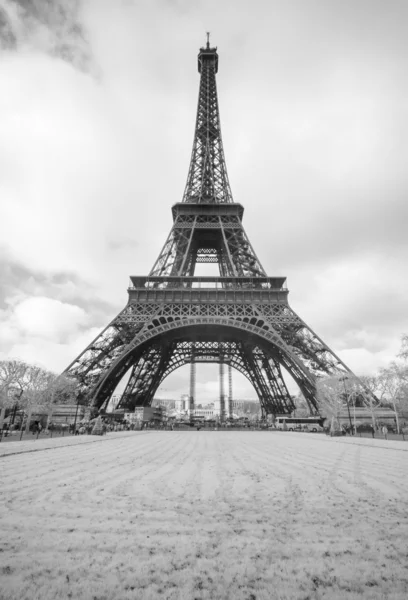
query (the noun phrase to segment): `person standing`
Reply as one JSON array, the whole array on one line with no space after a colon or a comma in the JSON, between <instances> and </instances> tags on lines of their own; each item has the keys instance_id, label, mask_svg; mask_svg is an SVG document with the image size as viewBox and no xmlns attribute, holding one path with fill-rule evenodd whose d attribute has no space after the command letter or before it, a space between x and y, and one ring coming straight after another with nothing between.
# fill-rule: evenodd
<instances>
[{"instance_id":1,"label":"person standing","mask_svg":"<svg viewBox=\"0 0 408 600\"><path fill-rule=\"evenodd\" d=\"M382 429L382 433L383 433L385 439L387 440L388 438L388 429L386 425L383 425Z\"/></svg>"}]
</instances>

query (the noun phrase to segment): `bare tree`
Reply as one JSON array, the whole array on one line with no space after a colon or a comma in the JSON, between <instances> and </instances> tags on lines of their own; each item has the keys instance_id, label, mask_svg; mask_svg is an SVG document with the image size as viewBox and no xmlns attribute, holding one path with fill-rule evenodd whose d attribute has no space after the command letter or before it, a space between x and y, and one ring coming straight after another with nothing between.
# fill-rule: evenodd
<instances>
[{"instance_id":1,"label":"bare tree","mask_svg":"<svg viewBox=\"0 0 408 600\"><path fill-rule=\"evenodd\" d=\"M392 405L395 416L398 434L400 431L399 412L407 401L408 395L408 365L393 361L388 367L380 369L379 376L379 388L381 391L381 397L383 401L387 401Z\"/></svg>"},{"instance_id":2,"label":"bare tree","mask_svg":"<svg viewBox=\"0 0 408 600\"><path fill-rule=\"evenodd\" d=\"M401 348L399 354L398 352L398 357L402 359L407 362L408 360L408 334L403 334L401 340Z\"/></svg>"},{"instance_id":3,"label":"bare tree","mask_svg":"<svg viewBox=\"0 0 408 600\"><path fill-rule=\"evenodd\" d=\"M24 380L28 367L28 365L22 361L16 360L7 360L5 361L0 361L0 428L3 426L6 410L15 404L16 400L16 394L21 395L24 385Z\"/></svg>"},{"instance_id":4,"label":"bare tree","mask_svg":"<svg viewBox=\"0 0 408 600\"><path fill-rule=\"evenodd\" d=\"M331 422L331 431L338 431L341 429L340 420L340 414L343 408L344 400L344 387L338 376L330 376L318 380L316 385L317 397L319 404L322 408L324 413Z\"/></svg>"},{"instance_id":5,"label":"bare tree","mask_svg":"<svg viewBox=\"0 0 408 600\"><path fill-rule=\"evenodd\" d=\"M365 399L365 403L371 414L373 428L375 429L377 424L376 413L377 409L381 406L381 389L379 377L378 375L364 375L359 377L364 387L363 394Z\"/></svg>"},{"instance_id":6,"label":"bare tree","mask_svg":"<svg viewBox=\"0 0 408 600\"><path fill-rule=\"evenodd\" d=\"M47 392L55 376L54 374L36 365L29 365L26 371L24 379L24 392L21 399L26 411L26 426L25 430L28 434L30 426L32 414L35 409L41 408L47 406Z\"/></svg>"},{"instance_id":7,"label":"bare tree","mask_svg":"<svg viewBox=\"0 0 408 600\"><path fill-rule=\"evenodd\" d=\"M57 375L36 365L31 365L19 360L2 360L0 364L0 428L2 427L7 409L17 403L26 410L26 432L29 431L32 413L37 408L48 412L48 424L51 418L53 409L56 404L65 404L77 401L78 393L78 386L77 381L63 375Z\"/></svg>"},{"instance_id":8,"label":"bare tree","mask_svg":"<svg viewBox=\"0 0 408 600\"><path fill-rule=\"evenodd\" d=\"M66 404L78 401L77 400L78 392L78 386L77 381L63 375L58 375L50 374L47 387L44 391L44 399L42 404L48 408L47 429L51 421L54 408L58 404Z\"/></svg>"},{"instance_id":9,"label":"bare tree","mask_svg":"<svg viewBox=\"0 0 408 600\"><path fill-rule=\"evenodd\" d=\"M356 409L357 401L362 398L364 389L361 380L355 376L350 374L350 375L341 376L340 379L343 383L344 391L344 395L348 412L350 424L350 428L355 436L357 432L356 412L355 409ZM350 405L353 409L353 423L351 420L351 416Z\"/></svg>"},{"instance_id":10,"label":"bare tree","mask_svg":"<svg viewBox=\"0 0 408 600\"><path fill-rule=\"evenodd\" d=\"M356 414L355 410L358 400L366 397L369 393L362 380L351 374L343 374L326 377L318 380L316 388L319 403L323 410L331 420L331 430L341 430L340 417L341 412L347 408L351 431L356 432ZM353 407L353 422L352 419L350 407Z\"/></svg>"}]
</instances>

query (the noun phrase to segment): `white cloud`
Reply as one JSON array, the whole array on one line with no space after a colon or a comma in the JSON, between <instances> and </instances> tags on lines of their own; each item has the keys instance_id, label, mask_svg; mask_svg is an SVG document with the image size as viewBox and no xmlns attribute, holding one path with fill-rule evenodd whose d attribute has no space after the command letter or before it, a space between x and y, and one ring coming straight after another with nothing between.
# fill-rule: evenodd
<instances>
[{"instance_id":1,"label":"white cloud","mask_svg":"<svg viewBox=\"0 0 408 600\"><path fill-rule=\"evenodd\" d=\"M87 320L87 316L84 310L74 305L61 302L58 300L42 297L32 297L22 301L14 309L14 319L16 326L20 329L25 331L28 335L39 337L46 339L64 339L68 334L72 334L79 327L85 324Z\"/></svg>"},{"instance_id":2,"label":"white cloud","mask_svg":"<svg viewBox=\"0 0 408 600\"><path fill-rule=\"evenodd\" d=\"M14 330L11 344L7 354L0 351L0 358L6 358L10 357L19 359L37 365L60 374L73 360L98 334L101 330L94 328L85 330L79 334L72 333L69 342L59 342L57 335L52 339L43 336L29 335L27 333L17 329ZM3 335L4 325L0 323L0 336Z\"/></svg>"},{"instance_id":3,"label":"white cloud","mask_svg":"<svg viewBox=\"0 0 408 600\"><path fill-rule=\"evenodd\" d=\"M13 357L33 363L58 372L63 370L72 359L72 351L80 352L97 334L99 330L95 328L89 329L89 317L83 308L51 298L38 296L27 297L14 303L11 302L6 310L0 311L0 337L1 341L0 354L2 358Z\"/></svg>"},{"instance_id":4,"label":"white cloud","mask_svg":"<svg viewBox=\"0 0 408 600\"><path fill-rule=\"evenodd\" d=\"M398 345L394 343L393 348L389 348L375 353L363 347L354 348L340 351L338 354L345 363L349 365L353 365L353 370L357 376L370 374L376 372L379 368L387 366L391 360L394 360L396 354L399 349Z\"/></svg>"}]
</instances>

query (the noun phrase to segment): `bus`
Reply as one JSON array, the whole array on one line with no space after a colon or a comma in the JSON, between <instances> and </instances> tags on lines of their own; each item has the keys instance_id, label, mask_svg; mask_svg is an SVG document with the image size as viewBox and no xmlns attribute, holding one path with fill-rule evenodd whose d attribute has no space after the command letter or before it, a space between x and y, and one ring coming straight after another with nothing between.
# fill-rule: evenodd
<instances>
[{"instance_id":1,"label":"bus","mask_svg":"<svg viewBox=\"0 0 408 600\"><path fill-rule=\"evenodd\" d=\"M281 417L277 417L275 421L275 427L280 430L297 431L320 432L324 430L323 425L325 418L317 416L315 417L289 417L283 416Z\"/></svg>"}]
</instances>

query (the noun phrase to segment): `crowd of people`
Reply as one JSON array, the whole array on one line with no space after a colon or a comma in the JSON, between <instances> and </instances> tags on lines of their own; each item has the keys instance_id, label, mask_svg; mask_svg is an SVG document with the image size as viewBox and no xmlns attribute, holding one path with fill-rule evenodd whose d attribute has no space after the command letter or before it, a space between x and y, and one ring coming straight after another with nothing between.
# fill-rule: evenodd
<instances>
[{"instance_id":1,"label":"crowd of people","mask_svg":"<svg viewBox=\"0 0 408 600\"><path fill-rule=\"evenodd\" d=\"M132 431L141 429L141 425L125 422L116 422L118 421L110 422L102 422L102 435L109 432L126 431ZM93 421L81 422L70 426L70 432L75 433L75 435L92 434L95 424L95 420L91 420Z\"/></svg>"},{"instance_id":2,"label":"crowd of people","mask_svg":"<svg viewBox=\"0 0 408 600\"><path fill-rule=\"evenodd\" d=\"M45 426L38 420L34 420L30 423L29 432L33 435L39 436L40 434L49 435L54 433L61 434L65 432L76 435L82 435L95 433L94 429L97 419L85 421L83 420L77 423L56 423L50 422ZM103 434L110 432L144 430L148 429L165 430L172 430L181 428L181 424L172 422L166 423L149 422L139 423L130 423L126 421L111 421L103 420L100 424L100 430L96 433ZM331 436L336 435L356 435L362 432L371 433L372 437L382 437L387 440L389 433L395 433L392 426L381 423L375 427L371 424L367 424L363 427L358 427L355 432L353 425L343 424L338 428L334 428L332 423L326 423L324 429L326 434ZM184 427L196 427L198 431L203 428L217 429L228 427L250 428L251 429L262 428L262 426L255 427L255 424L231 423L201 423L189 424L183 423ZM12 424L4 423L1 431L2 437L7 437L25 430L25 424L17 423ZM408 433L407 424L403 422L401 428L401 434Z\"/></svg>"}]
</instances>

